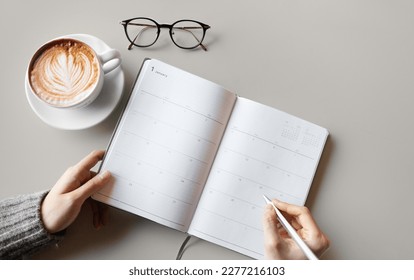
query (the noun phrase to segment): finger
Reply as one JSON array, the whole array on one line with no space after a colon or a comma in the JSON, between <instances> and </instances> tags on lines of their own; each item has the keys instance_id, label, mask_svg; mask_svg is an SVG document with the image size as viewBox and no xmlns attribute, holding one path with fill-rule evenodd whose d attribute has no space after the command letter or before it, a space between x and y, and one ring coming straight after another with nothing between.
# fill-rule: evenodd
<instances>
[{"instance_id":1,"label":"finger","mask_svg":"<svg viewBox=\"0 0 414 280\"><path fill-rule=\"evenodd\" d=\"M81 185L83 185L84 184L97 175L97 172L93 171L89 171L86 177L84 178L82 178Z\"/></svg>"},{"instance_id":2,"label":"finger","mask_svg":"<svg viewBox=\"0 0 414 280\"><path fill-rule=\"evenodd\" d=\"M76 164L75 166L78 171L83 171L87 170L88 171L96 165L103 157L105 153L105 151L103 150L97 150L93 151L88 155Z\"/></svg>"},{"instance_id":3,"label":"finger","mask_svg":"<svg viewBox=\"0 0 414 280\"><path fill-rule=\"evenodd\" d=\"M300 227L305 228L312 231L320 231L310 212L308 208L303 206L299 206L283 202L276 199L274 199L273 202L277 208L291 216L292 216L293 220L295 220L295 228L299 228Z\"/></svg>"},{"instance_id":4,"label":"finger","mask_svg":"<svg viewBox=\"0 0 414 280\"><path fill-rule=\"evenodd\" d=\"M99 215L99 223L100 227L102 227L108 224L108 216L109 218L108 211L109 213L108 209L107 205L106 205L102 203L97 202Z\"/></svg>"},{"instance_id":5,"label":"finger","mask_svg":"<svg viewBox=\"0 0 414 280\"><path fill-rule=\"evenodd\" d=\"M279 223L277 219L276 214L272 206L271 205L267 205L264 214L263 219L264 239L266 242L265 246L267 246L269 250L273 249L281 242L281 238L278 225Z\"/></svg>"},{"instance_id":6,"label":"finger","mask_svg":"<svg viewBox=\"0 0 414 280\"><path fill-rule=\"evenodd\" d=\"M105 171L101 173L99 173L99 174L88 181L83 185L77 189L73 191L75 195L84 201L85 200L92 195L105 186L105 184L109 182L112 177L112 176L109 171Z\"/></svg>"},{"instance_id":7,"label":"finger","mask_svg":"<svg viewBox=\"0 0 414 280\"><path fill-rule=\"evenodd\" d=\"M300 213L301 215L300 206L298 206L291 204L275 199L272 200L272 201L277 208L282 211L292 216L298 216Z\"/></svg>"},{"instance_id":8,"label":"finger","mask_svg":"<svg viewBox=\"0 0 414 280\"><path fill-rule=\"evenodd\" d=\"M100 228L99 217L99 210L97 202L91 199L88 199L90 204L93 216L93 225L95 229L99 229Z\"/></svg>"},{"instance_id":9,"label":"finger","mask_svg":"<svg viewBox=\"0 0 414 280\"><path fill-rule=\"evenodd\" d=\"M302 228L303 228L301 224L298 223L296 219L292 219L291 222L292 227L297 231L301 229Z\"/></svg>"},{"instance_id":10,"label":"finger","mask_svg":"<svg viewBox=\"0 0 414 280\"><path fill-rule=\"evenodd\" d=\"M88 199L90 202L91 209L93 214L93 224L94 228L98 230L103 226L105 226L108 222L108 209L107 205L103 204L91 199Z\"/></svg>"},{"instance_id":11,"label":"finger","mask_svg":"<svg viewBox=\"0 0 414 280\"><path fill-rule=\"evenodd\" d=\"M279 232L280 236L284 239L286 239L290 238L290 236L288 232L283 228L281 228L280 230L279 228Z\"/></svg>"}]
</instances>

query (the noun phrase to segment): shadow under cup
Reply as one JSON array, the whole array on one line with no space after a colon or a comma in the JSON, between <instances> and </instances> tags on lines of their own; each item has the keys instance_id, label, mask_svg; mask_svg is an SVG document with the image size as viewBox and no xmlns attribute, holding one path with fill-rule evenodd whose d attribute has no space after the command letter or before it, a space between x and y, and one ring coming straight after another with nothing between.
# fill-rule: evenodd
<instances>
[{"instance_id":1,"label":"shadow under cup","mask_svg":"<svg viewBox=\"0 0 414 280\"><path fill-rule=\"evenodd\" d=\"M57 108L79 108L87 106L94 101L101 91L104 81L104 75L118 67L121 63L120 54L117 50L112 49L102 54L98 54L87 44L81 41L70 38L59 38L46 43L37 50L30 61L27 72L28 81L32 94L38 99L50 106Z\"/></svg>"}]
</instances>

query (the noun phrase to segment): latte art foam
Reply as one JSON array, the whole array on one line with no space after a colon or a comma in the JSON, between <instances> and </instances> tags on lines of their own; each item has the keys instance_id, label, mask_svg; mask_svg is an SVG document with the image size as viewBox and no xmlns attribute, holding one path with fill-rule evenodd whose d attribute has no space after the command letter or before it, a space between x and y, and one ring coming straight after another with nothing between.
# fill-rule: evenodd
<instances>
[{"instance_id":1,"label":"latte art foam","mask_svg":"<svg viewBox=\"0 0 414 280\"><path fill-rule=\"evenodd\" d=\"M30 73L30 82L34 91L41 99L54 106L61 107L70 106L77 103L87 97L94 89L99 80L100 70L99 61L91 48L83 43L70 39L63 39L54 42L54 44L47 46L39 55L32 65Z\"/></svg>"}]
</instances>

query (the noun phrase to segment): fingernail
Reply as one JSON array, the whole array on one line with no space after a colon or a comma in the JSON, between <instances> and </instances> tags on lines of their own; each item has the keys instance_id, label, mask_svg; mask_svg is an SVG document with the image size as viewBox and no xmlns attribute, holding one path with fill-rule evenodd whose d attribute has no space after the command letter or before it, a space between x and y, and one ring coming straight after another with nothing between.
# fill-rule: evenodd
<instances>
[{"instance_id":1,"label":"fingernail","mask_svg":"<svg viewBox=\"0 0 414 280\"><path fill-rule=\"evenodd\" d=\"M109 171L108 170L104 170L106 171L99 173L99 176L101 180L105 180L109 178L111 175Z\"/></svg>"}]
</instances>

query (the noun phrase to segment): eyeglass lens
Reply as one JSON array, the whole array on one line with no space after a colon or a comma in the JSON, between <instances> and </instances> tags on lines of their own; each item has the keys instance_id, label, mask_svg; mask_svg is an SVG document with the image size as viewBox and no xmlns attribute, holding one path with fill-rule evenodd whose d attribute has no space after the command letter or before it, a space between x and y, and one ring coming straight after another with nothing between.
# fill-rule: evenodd
<instances>
[{"instance_id":1,"label":"eyeglass lens","mask_svg":"<svg viewBox=\"0 0 414 280\"><path fill-rule=\"evenodd\" d=\"M187 21L185 20L176 22L171 28L170 35L174 43L178 46L182 48L192 48L196 47L201 44L204 36L204 30L202 25L196 22L192 21ZM127 34L131 43L137 46L142 47L146 47L150 46L155 43L159 35L159 31L157 23L149 19L142 18L138 18L130 21L126 26Z\"/></svg>"},{"instance_id":2,"label":"eyeglass lens","mask_svg":"<svg viewBox=\"0 0 414 280\"><path fill-rule=\"evenodd\" d=\"M171 32L171 36L174 42L179 46L185 48L192 48L198 46L202 42L204 34L204 29L199 23L191 21L180 21L173 25Z\"/></svg>"},{"instance_id":3,"label":"eyeglass lens","mask_svg":"<svg viewBox=\"0 0 414 280\"><path fill-rule=\"evenodd\" d=\"M150 45L154 44L158 37L158 28L155 22L147 19L134 19L129 22L126 26L127 35L132 43L138 46L143 47L152 46Z\"/></svg>"}]
</instances>

